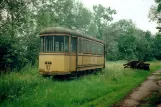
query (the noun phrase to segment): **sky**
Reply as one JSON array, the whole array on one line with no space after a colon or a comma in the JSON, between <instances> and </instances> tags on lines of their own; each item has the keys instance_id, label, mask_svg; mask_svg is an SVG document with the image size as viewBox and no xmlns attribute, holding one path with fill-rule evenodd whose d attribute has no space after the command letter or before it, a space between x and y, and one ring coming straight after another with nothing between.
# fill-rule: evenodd
<instances>
[{"instance_id":1,"label":"sky","mask_svg":"<svg viewBox=\"0 0 161 107\"><path fill-rule=\"evenodd\" d=\"M152 32L153 34L157 32L156 26L158 25L154 22L150 22L150 19L148 18L148 14L151 6L156 4L155 3L154 0L79 0L82 1L85 6L89 9L92 9L93 5L101 4L105 7L111 7L111 8L116 10L118 14L114 15L114 21L117 21L121 19L132 19L132 20L136 25L139 28L145 31L148 30Z\"/></svg>"}]
</instances>

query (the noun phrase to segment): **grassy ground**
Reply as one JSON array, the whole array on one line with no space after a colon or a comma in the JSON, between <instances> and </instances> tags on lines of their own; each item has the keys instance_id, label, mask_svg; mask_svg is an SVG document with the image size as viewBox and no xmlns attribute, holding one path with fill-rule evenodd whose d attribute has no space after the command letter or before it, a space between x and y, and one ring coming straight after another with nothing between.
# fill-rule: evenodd
<instances>
[{"instance_id":1,"label":"grassy ground","mask_svg":"<svg viewBox=\"0 0 161 107\"><path fill-rule=\"evenodd\" d=\"M150 62L151 66L150 72L141 70L124 69L122 64L126 62L120 61L118 62L107 62L106 67L103 74L100 73L96 75L88 75L72 80L61 81L49 78L45 78L38 74L38 69L35 67L27 66L23 68L21 72L14 72L7 75L0 75L0 106L8 107L35 107L39 106L44 107L48 106L55 107L76 107L74 106L91 107L95 106L104 107L110 106L117 102L130 92L134 88L138 86L142 82L143 82L150 73L161 68L161 62L156 61L154 62Z\"/></svg>"}]
</instances>

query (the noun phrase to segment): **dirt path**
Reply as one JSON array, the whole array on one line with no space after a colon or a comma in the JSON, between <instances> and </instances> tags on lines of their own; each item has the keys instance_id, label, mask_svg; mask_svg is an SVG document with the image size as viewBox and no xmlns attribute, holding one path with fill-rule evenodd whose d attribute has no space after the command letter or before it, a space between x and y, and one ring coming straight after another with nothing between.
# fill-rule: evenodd
<instances>
[{"instance_id":1,"label":"dirt path","mask_svg":"<svg viewBox=\"0 0 161 107\"><path fill-rule=\"evenodd\" d=\"M144 98L149 96L152 92L157 91L161 86L161 82L159 80L161 77L161 70L154 72L152 75L148 77L146 81L143 82L140 86L133 90L131 94L130 94L121 102L117 105L115 106L118 107L135 107L139 105ZM158 105L158 107L161 107L161 106Z\"/></svg>"}]
</instances>

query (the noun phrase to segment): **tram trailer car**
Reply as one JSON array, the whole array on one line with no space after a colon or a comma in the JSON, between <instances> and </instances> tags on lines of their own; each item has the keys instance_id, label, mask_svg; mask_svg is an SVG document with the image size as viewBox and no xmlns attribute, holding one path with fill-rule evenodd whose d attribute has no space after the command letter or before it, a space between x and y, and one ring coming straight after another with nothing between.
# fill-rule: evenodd
<instances>
[{"instance_id":1,"label":"tram trailer car","mask_svg":"<svg viewBox=\"0 0 161 107\"><path fill-rule=\"evenodd\" d=\"M92 37L80 33L72 30L59 27L53 27L51 28L47 28L42 30L39 35L40 37L41 43L41 47L39 55L39 73L43 75L65 75L74 73L78 73L79 71L92 70L98 69L105 68L105 43L102 41Z\"/></svg>"}]
</instances>

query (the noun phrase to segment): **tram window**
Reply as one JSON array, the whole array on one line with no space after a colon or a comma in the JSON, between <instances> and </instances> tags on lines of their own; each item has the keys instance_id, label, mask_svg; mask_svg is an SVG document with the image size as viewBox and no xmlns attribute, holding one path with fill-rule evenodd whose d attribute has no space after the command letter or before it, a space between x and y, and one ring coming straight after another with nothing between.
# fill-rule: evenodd
<instances>
[{"instance_id":1,"label":"tram window","mask_svg":"<svg viewBox=\"0 0 161 107\"><path fill-rule=\"evenodd\" d=\"M92 54L92 44L91 40L89 45L90 49L90 54Z\"/></svg>"},{"instance_id":2,"label":"tram window","mask_svg":"<svg viewBox=\"0 0 161 107\"><path fill-rule=\"evenodd\" d=\"M99 55L103 55L103 49L104 51L103 46L104 45L100 44L98 45L99 49L98 47L98 53Z\"/></svg>"},{"instance_id":3,"label":"tram window","mask_svg":"<svg viewBox=\"0 0 161 107\"><path fill-rule=\"evenodd\" d=\"M79 47L78 52L81 53L82 51L82 40L83 39L79 38Z\"/></svg>"},{"instance_id":4,"label":"tram window","mask_svg":"<svg viewBox=\"0 0 161 107\"><path fill-rule=\"evenodd\" d=\"M44 37L43 44L43 49L44 47L43 51L45 52L49 52L53 51L52 46L53 39L52 36L46 36L48 37Z\"/></svg>"},{"instance_id":5,"label":"tram window","mask_svg":"<svg viewBox=\"0 0 161 107\"><path fill-rule=\"evenodd\" d=\"M83 46L82 44L83 48L83 53L89 53L89 47L90 49L89 45L89 41L85 40L83 40Z\"/></svg>"},{"instance_id":6,"label":"tram window","mask_svg":"<svg viewBox=\"0 0 161 107\"><path fill-rule=\"evenodd\" d=\"M103 55L105 51L104 46L105 45L102 45L102 53Z\"/></svg>"},{"instance_id":7,"label":"tram window","mask_svg":"<svg viewBox=\"0 0 161 107\"><path fill-rule=\"evenodd\" d=\"M103 45L101 45L101 55L103 55Z\"/></svg>"},{"instance_id":8,"label":"tram window","mask_svg":"<svg viewBox=\"0 0 161 107\"><path fill-rule=\"evenodd\" d=\"M85 53L86 47L85 41L86 40L82 39L81 49L82 53Z\"/></svg>"},{"instance_id":9,"label":"tram window","mask_svg":"<svg viewBox=\"0 0 161 107\"><path fill-rule=\"evenodd\" d=\"M55 46L54 44L55 48L55 51L58 52L59 50L59 42L55 42Z\"/></svg>"},{"instance_id":10,"label":"tram window","mask_svg":"<svg viewBox=\"0 0 161 107\"><path fill-rule=\"evenodd\" d=\"M68 52L69 50L69 37L67 36L43 36L45 37L41 37L41 52Z\"/></svg>"},{"instance_id":11,"label":"tram window","mask_svg":"<svg viewBox=\"0 0 161 107\"><path fill-rule=\"evenodd\" d=\"M85 40L83 42L83 53L86 53L87 48L87 44Z\"/></svg>"},{"instance_id":12,"label":"tram window","mask_svg":"<svg viewBox=\"0 0 161 107\"><path fill-rule=\"evenodd\" d=\"M94 42L92 42L92 54L94 54L94 50L95 46L94 48Z\"/></svg>"},{"instance_id":13,"label":"tram window","mask_svg":"<svg viewBox=\"0 0 161 107\"><path fill-rule=\"evenodd\" d=\"M98 54L101 55L101 45L99 43L98 48Z\"/></svg>"},{"instance_id":14,"label":"tram window","mask_svg":"<svg viewBox=\"0 0 161 107\"><path fill-rule=\"evenodd\" d=\"M64 50L64 36L56 36L54 37L55 45L55 51L58 52L63 52Z\"/></svg>"},{"instance_id":15,"label":"tram window","mask_svg":"<svg viewBox=\"0 0 161 107\"><path fill-rule=\"evenodd\" d=\"M97 49L99 55L100 53L100 45L98 43L98 48Z\"/></svg>"},{"instance_id":16,"label":"tram window","mask_svg":"<svg viewBox=\"0 0 161 107\"><path fill-rule=\"evenodd\" d=\"M67 36L65 36L65 52L68 52L69 50L69 37Z\"/></svg>"},{"instance_id":17,"label":"tram window","mask_svg":"<svg viewBox=\"0 0 161 107\"><path fill-rule=\"evenodd\" d=\"M70 46L71 52L76 52L77 48L77 38L72 37L71 40L71 48Z\"/></svg>"},{"instance_id":18,"label":"tram window","mask_svg":"<svg viewBox=\"0 0 161 107\"><path fill-rule=\"evenodd\" d=\"M82 45L82 52L85 53L86 51L86 42L83 38Z\"/></svg>"},{"instance_id":19,"label":"tram window","mask_svg":"<svg viewBox=\"0 0 161 107\"><path fill-rule=\"evenodd\" d=\"M86 41L86 49L85 53L88 53L88 47L89 49L88 45L88 41Z\"/></svg>"},{"instance_id":20,"label":"tram window","mask_svg":"<svg viewBox=\"0 0 161 107\"><path fill-rule=\"evenodd\" d=\"M98 44L94 42L92 47L93 51L93 54L96 55L97 54L97 50Z\"/></svg>"},{"instance_id":21,"label":"tram window","mask_svg":"<svg viewBox=\"0 0 161 107\"><path fill-rule=\"evenodd\" d=\"M102 45L102 56L104 53L104 45Z\"/></svg>"},{"instance_id":22,"label":"tram window","mask_svg":"<svg viewBox=\"0 0 161 107\"><path fill-rule=\"evenodd\" d=\"M90 53L90 49L91 51L90 47L91 48L90 46L90 42L89 41L85 41L87 42L87 46L86 53Z\"/></svg>"},{"instance_id":23,"label":"tram window","mask_svg":"<svg viewBox=\"0 0 161 107\"><path fill-rule=\"evenodd\" d=\"M43 52L44 50L44 37L42 37L40 38L41 42L40 51Z\"/></svg>"}]
</instances>

